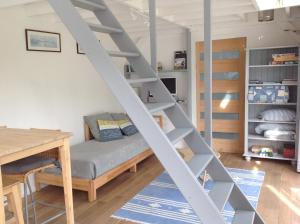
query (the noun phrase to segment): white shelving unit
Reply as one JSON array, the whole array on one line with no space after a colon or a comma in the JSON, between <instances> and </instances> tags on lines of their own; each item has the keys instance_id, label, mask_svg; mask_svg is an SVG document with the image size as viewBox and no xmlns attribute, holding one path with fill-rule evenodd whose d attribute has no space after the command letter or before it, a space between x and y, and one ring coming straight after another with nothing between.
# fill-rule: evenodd
<instances>
[{"instance_id":1,"label":"white shelving unit","mask_svg":"<svg viewBox=\"0 0 300 224\"><path fill-rule=\"evenodd\" d=\"M263 158L279 160L286 160L291 161L295 164L299 155L298 151L299 145L298 141L300 136L299 129L300 89L300 77L300 68L299 64L291 64L273 65L269 63L272 61L272 54L289 53L296 53L299 55L300 50L299 46L288 46L284 47L264 48L247 49L247 54L246 89L245 100L245 144L244 155L248 161L252 158ZM254 86L288 86L290 94L290 100L286 103L249 103L248 96L249 87ZM296 126L296 140L290 140L266 138L262 135L256 134L254 130L257 125L262 123L279 124L290 124ZM297 111L298 121L284 122L265 121L257 118L258 114L261 112L273 108L288 108ZM296 154L295 158L284 158L281 154L276 153L271 157L262 156L259 154L252 153L250 149L252 145L264 145L273 147L275 149L283 149L284 144L295 144ZM281 84L282 79L296 79L298 83ZM257 84L249 81L261 81ZM300 172L300 165L298 168Z\"/></svg>"}]
</instances>

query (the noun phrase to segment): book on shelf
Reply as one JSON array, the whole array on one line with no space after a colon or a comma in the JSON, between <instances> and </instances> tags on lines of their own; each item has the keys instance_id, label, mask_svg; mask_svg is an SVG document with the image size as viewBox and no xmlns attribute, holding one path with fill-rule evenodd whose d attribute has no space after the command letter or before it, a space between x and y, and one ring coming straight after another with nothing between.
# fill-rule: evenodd
<instances>
[{"instance_id":1,"label":"book on shelf","mask_svg":"<svg viewBox=\"0 0 300 224\"><path fill-rule=\"evenodd\" d=\"M298 64L298 57L296 53L286 53L282 54L272 54L272 60L271 64L274 65L278 65L285 64L283 65L294 64Z\"/></svg>"},{"instance_id":2,"label":"book on shelf","mask_svg":"<svg viewBox=\"0 0 300 224\"><path fill-rule=\"evenodd\" d=\"M297 80L293 79L283 79L282 82L282 84L291 85L297 85Z\"/></svg>"}]
</instances>

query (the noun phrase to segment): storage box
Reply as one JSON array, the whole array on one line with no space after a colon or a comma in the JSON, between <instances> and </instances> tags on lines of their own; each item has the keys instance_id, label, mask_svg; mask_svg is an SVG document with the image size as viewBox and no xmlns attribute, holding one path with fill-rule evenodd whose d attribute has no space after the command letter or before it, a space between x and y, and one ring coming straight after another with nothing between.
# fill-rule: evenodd
<instances>
[{"instance_id":1,"label":"storage box","mask_svg":"<svg viewBox=\"0 0 300 224\"><path fill-rule=\"evenodd\" d=\"M298 62L298 58L296 54L297 53L288 53L284 54L272 54L272 64L281 64L292 63L296 64Z\"/></svg>"},{"instance_id":2,"label":"storage box","mask_svg":"<svg viewBox=\"0 0 300 224\"><path fill-rule=\"evenodd\" d=\"M248 98L249 103L287 103L289 99L289 90L288 86L275 85L273 86L251 86L249 87Z\"/></svg>"}]
</instances>

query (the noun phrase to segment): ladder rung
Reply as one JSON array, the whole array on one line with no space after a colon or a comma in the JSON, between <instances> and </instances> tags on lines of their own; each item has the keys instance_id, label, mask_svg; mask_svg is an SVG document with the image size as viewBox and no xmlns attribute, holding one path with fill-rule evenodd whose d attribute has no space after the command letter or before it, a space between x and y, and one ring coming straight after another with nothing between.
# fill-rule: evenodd
<instances>
[{"instance_id":1,"label":"ladder rung","mask_svg":"<svg viewBox=\"0 0 300 224\"><path fill-rule=\"evenodd\" d=\"M97 3L86 0L72 0L72 3L77 7L92 11L101 10L106 10L106 7L104 5Z\"/></svg>"},{"instance_id":2,"label":"ladder rung","mask_svg":"<svg viewBox=\"0 0 300 224\"><path fill-rule=\"evenodd\" d=\"M139 57L140 55L138 53L128 52L110 51L107 51L110 56L115 57Z\"/></svg>"},{"instance_id":3,"label":"ladder rung","mask_svg":"<svg viewBox=\"0 0 300 224\"><path fill-rule=\"evenodd\" d=\"M205 154L195 154L192 159L187 163L190 168L196 177L199 178L202 173L206 168L213 158L213 155Z\"/></svg>"},{"instance_id":4,"label":"ladder rung","mask_svg":"<svg viewBox=\"0 0 300 224\"><path fill-rule=\"evenodd\" d=\"M128 83L133 84L141 83L154 82L158 80L158 78L154 77L150 77L152 78L143 78L131 79L127 79Z\"/></svg>"},{"instance_id":5,"label":"ladder rung","mask_svg":"<svg viewBox=\"0 0 300 224\"><path fill-rule=\"evenodd\" d=\"M212 189L209 193L209 195L216 205L219 210L222 212L225 206L225 205L229 198L231 193L234 186L234 183L224 182L215 182L215 183Z\"/></svg>"},{"instance_id":6,"label":"ladder rung","mask_svg":"<svg viewBox=\"0 0 300 224\"><path fill-rule=\"evenodd\" d=\"M150 113L154 113L160 111L162 111L169 108L174 106L176 104L174 103L148 103L146 104L145 104L148 109Z\"/></svg>"},{"instance_id":7,"label":"ladder rung","mask_svg":"<svg viewBox=\"0 0 300 224\"><path fill-rule=\"evenodd\" d=\"M88 23L89 26L93 31L103 33L122 33L124 32L120 29L106 26L98 24L96 24Z\"/></svg>"},{"instance_id":8,"label":"ladder rung","mask_svg":"<svg viewBox=\"0 0 300 224\"><path fill-rule=\"evenodd\" d=\"M235 214L232 224L253 224L255 216L255 212L253 211L247 211L237 210L235 213Z\"/></svg>"},{"instance_id":9,"label":"ladder rung","mask_svg":"<svg viewBox=\"0 0 300 224\"><path fill-rule=\"evenodd\" d=\"M194 129L192 128L175 128L177 129L170 131L171 132L167 133L167 136L169 139L174 145L191 133L192 133Z\"/></svg>"}]
</instances>

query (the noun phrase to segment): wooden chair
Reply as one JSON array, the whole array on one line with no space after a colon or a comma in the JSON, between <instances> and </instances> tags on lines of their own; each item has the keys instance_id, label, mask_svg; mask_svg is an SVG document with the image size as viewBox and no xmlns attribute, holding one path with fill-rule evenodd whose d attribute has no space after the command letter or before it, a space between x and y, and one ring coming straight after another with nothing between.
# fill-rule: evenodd
<instances>
[{"instance_id":1,"label":"wooden chair","mask_svg":"<svg viewBox=\"0 0 300 224\"><path fill-rule=\"evenodd\" d=\"M56 161L58 161L58 153L57 149L53 149L48 152L43 153L33 156L8 164L4 165L3 170L3 176L11 179L16 180L24 184L25 218L25 223L29 224L29 208L33 208L34 223L37 224L36 208L36 204L40 204L45 206L52 207L63 210L54 216L47 219L44 223L52 221L60 216L65 214L64 208L40 201L35 200L33 195L32 188L29 181L29 176L45 170L45 169L58 167ZM59 132L60 130L36 129L31 128L31 130L41 131L45 131L45 134L52 132ZM18 170L20 167L24 167L24 171L16 172L14 169ZM28 192L31 199L31 203L29 203L28 196Z\"/></svg>"},{"instance_id":2,"label":"wooden chair","mask_svg":"<svg viewBox=\"0 0 300 224\"><path fill-rule=\"evenodd\" d=\"M22 200L20 190L20 182L10 179L4 177L3 180L3 192L4 196L6 196L8 200L9 206L12 211L14 215L14 217L6 221L7 224L14 223L20 224L24 224L24 221L22 207Z\"/></svg>"}]
</instances>

